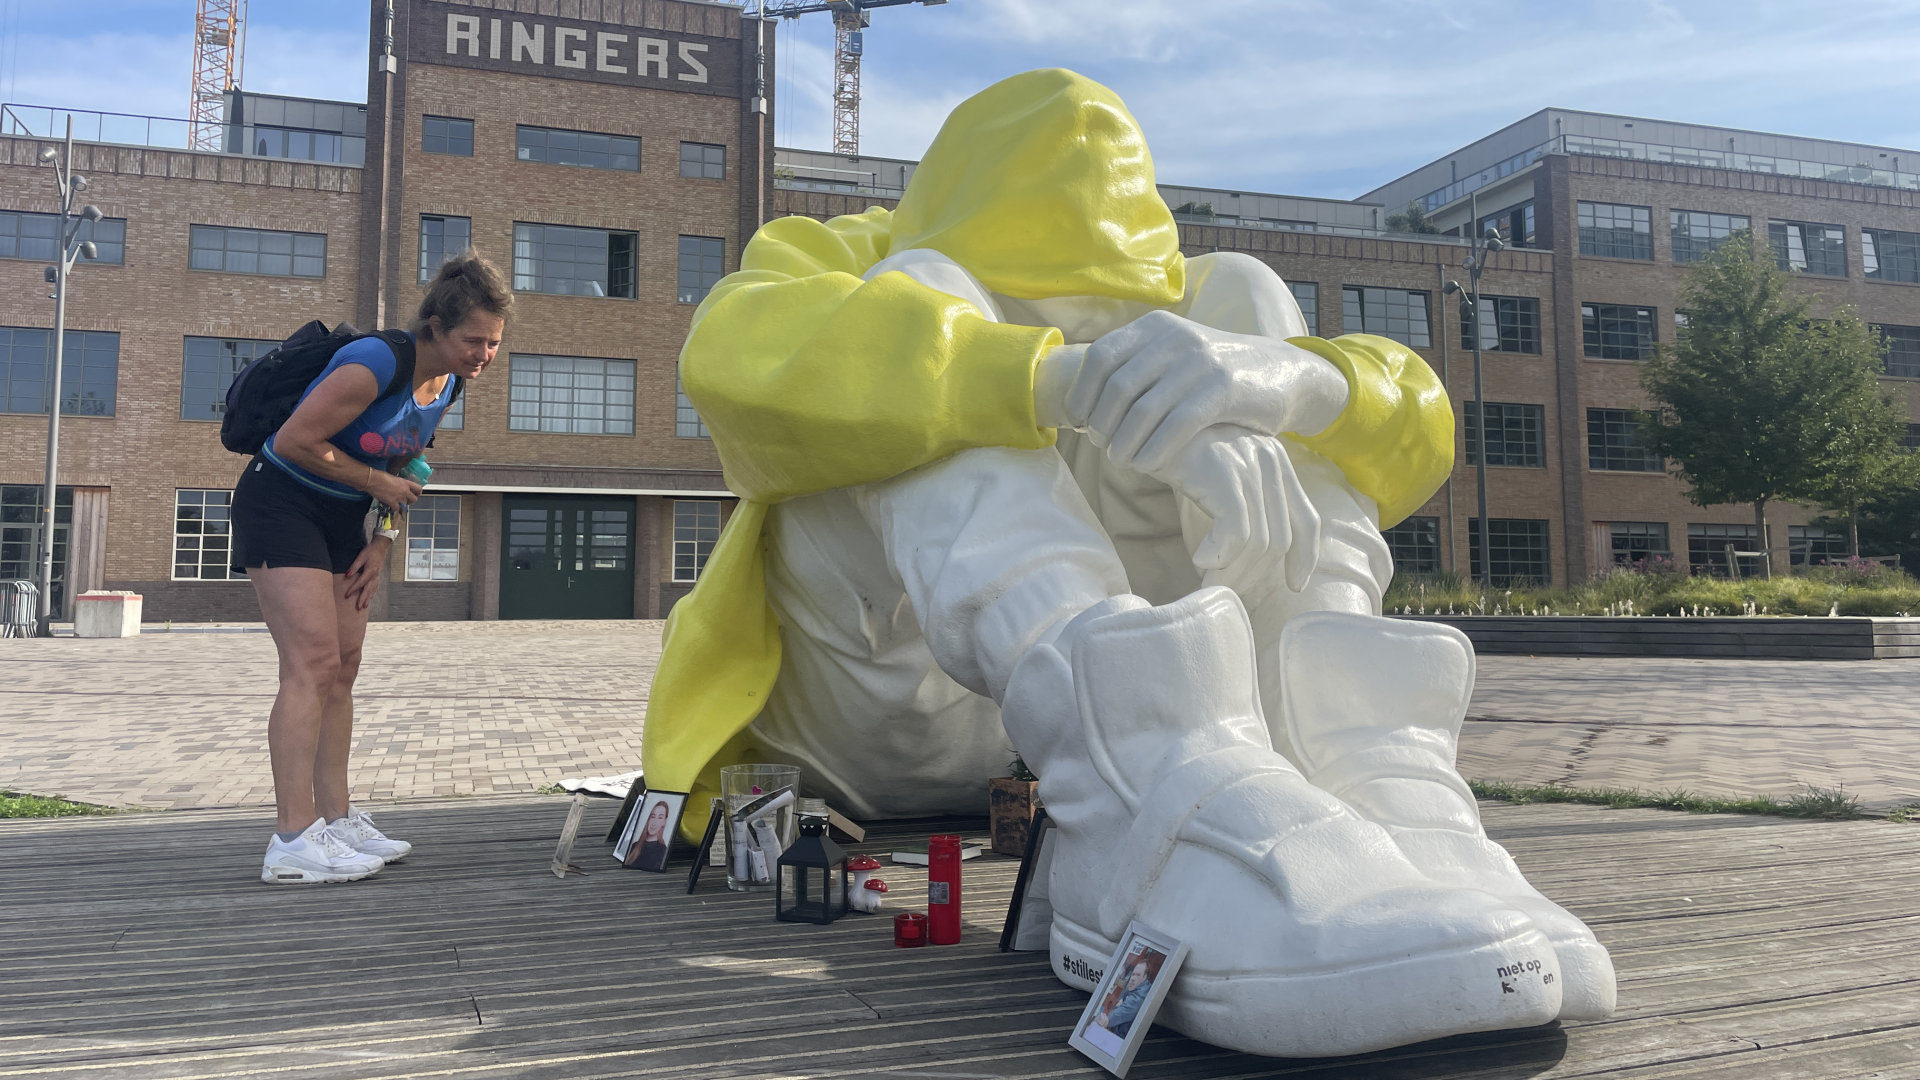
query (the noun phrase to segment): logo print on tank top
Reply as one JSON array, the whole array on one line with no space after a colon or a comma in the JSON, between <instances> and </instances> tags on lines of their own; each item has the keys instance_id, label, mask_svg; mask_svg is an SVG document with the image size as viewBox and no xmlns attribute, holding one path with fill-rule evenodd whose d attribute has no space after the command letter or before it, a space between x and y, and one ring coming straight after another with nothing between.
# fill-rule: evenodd
<instances>
[{"instance_id":1,"label":"logo print on tank top","mask_svg":"<svg viewBox=\"0 0 1920 1080\"><path fill-rule=\"evenodd\" d=\"M381 454L386 448L386 440L379 434L372 432L365 432L358 439L361 450L369 454Z\"/></svg>"}]
</instances>

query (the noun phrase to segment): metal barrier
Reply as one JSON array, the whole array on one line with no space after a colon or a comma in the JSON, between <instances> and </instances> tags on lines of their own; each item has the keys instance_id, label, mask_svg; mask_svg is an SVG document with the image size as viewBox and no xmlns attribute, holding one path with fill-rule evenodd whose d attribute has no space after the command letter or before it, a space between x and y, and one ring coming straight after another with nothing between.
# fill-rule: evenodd
<instances>
[{"instance_id":1,"label":"metal barrier","mask_svg":"<svg viewBox=\"0 0 1920 1080\"><path fill-rule=\"evenodd\" d=\"M26 580L0 581L0 638L25 638L33 636L37 627L39 590L34 582Z\"/></svg>"}]
</instances>

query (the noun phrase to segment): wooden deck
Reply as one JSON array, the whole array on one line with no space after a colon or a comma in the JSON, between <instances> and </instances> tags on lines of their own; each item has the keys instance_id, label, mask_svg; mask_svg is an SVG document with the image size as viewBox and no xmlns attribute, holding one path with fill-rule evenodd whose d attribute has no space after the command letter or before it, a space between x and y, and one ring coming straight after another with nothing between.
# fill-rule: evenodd
<instances>
[{"instance_id":1,"label":"wooden deck","mask_svg":"<svg viewBox=\"0 0 1920 1080\"><path fill-rule=\"evenodd\" d=\"M369 881L333 887L269 887L256 881L266 816L256 811L208 811L0 824L0 1077L124 1078L1025 1077L1105 1076L1065 1045L1086 996L1056 983L1042 954L999 954L996 942L1016 863L989 855L967 864L967 938L959 947L894 950L888 918L851 918L828 929L775 924L769 899L731 894L717 880L686 896L683 853L667 877L617 869L599 843L614 806L594 804L577 855L594 873L560 882L545 869L568 803L557 797L415 803L384 810L382 824L418 844L416 856ZM1614 1020L1451 1039L1359 1058L1315 1063L1245 1058L1155 1029L1130 1074L1141 1079L1210 1077L1477 1078L1539 1077L1910 1078L1920 1072L1920 828L1882 822L1802 823L1751 817L1488 805L1488 824L1543 889L1589 920L1612 950L1621 975L1621 1006ZM896 904L919 895L924 875L889 866ZM871 836L866 850L883 850L916 830L903 826Z\"/></svg>"}]
</instances>

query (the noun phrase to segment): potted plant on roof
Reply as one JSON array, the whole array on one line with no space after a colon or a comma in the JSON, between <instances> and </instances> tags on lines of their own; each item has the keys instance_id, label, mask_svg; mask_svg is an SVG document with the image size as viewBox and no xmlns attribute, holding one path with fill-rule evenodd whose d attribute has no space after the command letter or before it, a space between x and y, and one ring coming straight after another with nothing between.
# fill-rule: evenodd
<instances>
[{"instance_id":1,"label":"potted plant on roof","mask_svg":"<svg viewBox=\"0 0 1920 1080\"><path fill-rule=\"evenodd\" d=\"M992 778L989 782L991 848L997 853L1019 858L1024 856L1037 799L1037 779L1017 753L1010 765L1011 776Z\"/></svg>"}]
</instances>

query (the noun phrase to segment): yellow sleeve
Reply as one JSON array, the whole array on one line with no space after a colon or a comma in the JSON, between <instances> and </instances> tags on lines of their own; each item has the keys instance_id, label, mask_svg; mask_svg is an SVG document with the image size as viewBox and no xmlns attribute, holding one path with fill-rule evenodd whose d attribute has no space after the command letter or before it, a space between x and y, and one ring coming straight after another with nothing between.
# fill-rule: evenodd
<instances>
[{"instance_id":1,"label":"yellow sleeve","mask_svg":"<svg viewBox=\"0 0 1920 1080\"><path fill-rule=\"evenodd\" d=\"M1314 337L1288 339L1333 363L1346 376L1350 390L1348 406L1323 432L1311 437L1288 436L1332 460L1355 488L1378 503L1381 529L1397 524L1426 502L1452 471L1454 459L1454 417L1446 390L1428 364L1408 347L1378 335L1353 334L1330 340Z\"/></svg>"},{"instance_id":2,"label":"yellow sleeve","mask_svg":"<svg viewBox=\"0 0 1920 1080\"><path fill-rule=\"evenodd\" d=\"M863 282L858 275L885 254L885 237L872 235L884 209L824 224L800 217L772 221L749 243L741 271L723 280L701 308L680 358L683 388L709 428L732 491L762 502L883 480L971 446L1037 448L1053 444L1054 432L1035 424L1032 373L1045 352L1063 341L1056 329L992 323L968 302L891 273Z\"/></svg>"}]
</instances>

